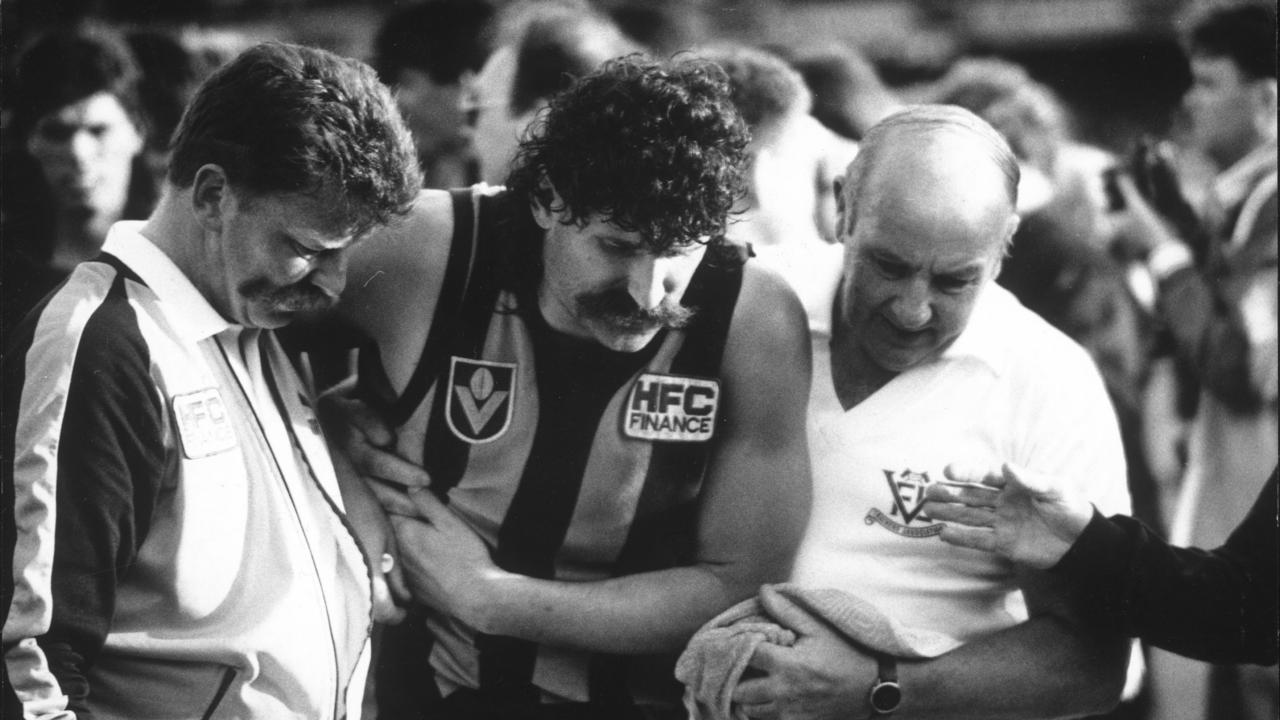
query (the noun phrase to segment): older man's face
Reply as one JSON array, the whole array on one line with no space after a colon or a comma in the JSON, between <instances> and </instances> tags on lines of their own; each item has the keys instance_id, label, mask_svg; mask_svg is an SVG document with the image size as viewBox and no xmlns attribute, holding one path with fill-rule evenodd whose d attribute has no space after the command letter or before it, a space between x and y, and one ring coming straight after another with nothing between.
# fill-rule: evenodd
<instances>
[{"instance_id":1,"label":"older man's face","mask_svg":"<svg viewBox=\"0 0 1280 720\"><path fill-rule=\"evenodd\" d=\"M906 147L902 150L885 150L887 156L863 183L858 218L844 240L846 249L844 285L841 298L842 322L850 332L852 350L862 355L858 359L889 373L897 374L938 358L964 330L980 293L998 273L1004 242L1016 221L994 166L989 173L965 168L963 159Z\"/></svg>"}]
</instances>

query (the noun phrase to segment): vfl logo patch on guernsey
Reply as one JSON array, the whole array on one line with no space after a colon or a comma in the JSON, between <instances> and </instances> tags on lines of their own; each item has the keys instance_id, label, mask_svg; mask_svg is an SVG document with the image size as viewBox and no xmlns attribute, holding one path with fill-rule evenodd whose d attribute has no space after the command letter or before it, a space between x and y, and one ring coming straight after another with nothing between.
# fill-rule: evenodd
<instances>
[{"instance_id":1,"label":"vfl logo patch on guernsey","mask_svg":"<svg viewBox=\"0 0 1280 720\"><path fill-rule=\"evenodd\" d=\"M933 523L929 517L921 512L925 490L932 482L927 472L914 472L907 468L899 472L884 470L884 474L890 488L893 505L888 515L876 508L872 508L863 519L867 526L876 523L902 537L917 538L925 538L940 534L943 527L943 523ZM912 528L911 524L918 519L923 524ZM902 517L902 522L894 521L893 516Z\"/></svg>"},{"instance_id":2,"label":"vfl logo patch on guernsey","mask_svg":"<svg viewBox=\"0 0 1280 720\"><path fill-rule=\"evenodd\" d=\"M184 455L190 459L197 459L221 453L236 447L237 443L231 421L219 392L216 388L207 388L191 393L176 395L171 399L171 407Z\"/></svg>"},{"instance_id":3,"label":"vfl logo patch on guernsey","mask_svg":"<svg viewBox=\"0 0 1280 720\"><path fill-rule=\"evenodd\" d=\"M624 434L636 439L693 442L710 440L714 432L719 396L719 382L715 380L673 375L645 373L638 378L627 399L622 415Z\"/></svg>"},{"instance_id":4,"label":"vfl logo patch on guernsey","mask_svg":"<svg viewBox=\"0 0 1280 720\"><path fill-rule=\"evenodd\" d=\"M446 406L446 420L454 435L469 443L477 444L489 442L501 436L510 425L516 385L516 364L485 361L454 356L451 361Z\"/></svg>"}]
</instances>

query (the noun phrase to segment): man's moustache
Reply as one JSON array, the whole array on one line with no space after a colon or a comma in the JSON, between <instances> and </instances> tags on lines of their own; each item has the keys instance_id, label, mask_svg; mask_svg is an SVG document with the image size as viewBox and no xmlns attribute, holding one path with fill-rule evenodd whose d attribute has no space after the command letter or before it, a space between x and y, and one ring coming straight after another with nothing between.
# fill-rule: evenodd
<instances>
[{"instance_id":1,"label":"man's moustache","mask_svg":"<svg viewBox=\"0 0 1280 720\"><path fill-rule=\"evenodd\" d=\"M250 281L241 288L241 293L245 298L260 301L272 307L289 312L304 312L326 309L336 304L338 298L311 285L296 284L278 288L269 287L265 282Z\"/></svg>"},{"instance_id":2,"label":"man's moustache","mask_svg":"<svg viewBox=\"0 0 1280 720\"><path fill-rule=\"evenodd\" d=\"M670 299L665 299L657 306L651 309L645 309L636 304L629 294L621 290L609 290L601 292L582 295L577 300L579 311L584 315L593 316L625 330L634 331L643 331L663 327L677 329L687 326L696 314L696 311Z\"/></svg>"}]
</instances>

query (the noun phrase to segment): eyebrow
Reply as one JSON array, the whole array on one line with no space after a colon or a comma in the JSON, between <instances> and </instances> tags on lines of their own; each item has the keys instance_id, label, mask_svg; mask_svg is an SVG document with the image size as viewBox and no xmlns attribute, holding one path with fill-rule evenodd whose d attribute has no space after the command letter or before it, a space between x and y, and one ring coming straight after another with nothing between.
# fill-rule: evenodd
<instances>
[{"instance_id":1,"label":"eyebrow","mask_svg":"<svg viewBox=\"0 0 1280 720\"><path fill-rule=\"evenodd\" d=\"M899 256L891 250L883 248L867 248L861 251L865 255L876 261L900 265L917 271L922 267L919 263L915 263ZM971 262L952 269L939 270L933 273L934 276L946 276L970 278L980 275L984 262L979 258Z\"/></svg>"}]
</instances>

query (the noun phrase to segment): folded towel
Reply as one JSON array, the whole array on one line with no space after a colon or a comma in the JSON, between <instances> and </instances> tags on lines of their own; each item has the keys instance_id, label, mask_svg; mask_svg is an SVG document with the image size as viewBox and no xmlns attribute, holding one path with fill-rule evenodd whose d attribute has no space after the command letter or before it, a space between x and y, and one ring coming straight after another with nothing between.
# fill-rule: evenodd
<instances>
[{"instance_id":1,"label":"folded towel","mask_svg":"<svg viewBox=\"0 0 1280 720\"><path fill-rule=\"evenodd\" d=\"M684 702L691 720L746 720L746 715L732 707L731 696L758 645L764 642L787 646L793 645L797 638L792 631L777 624L757 598L751 598L732 607L711 620L696 633L677 662L675 676L685 685ZM865 600L839 590L806 588L791 583L762 586L760 595L771 594L773 600L785 602L825 621L850 640L863 648L901 658L919 658L934 657L957 647L960 641L941 633L907 627L881 612Z\"/></svg>"}]
</instances>

